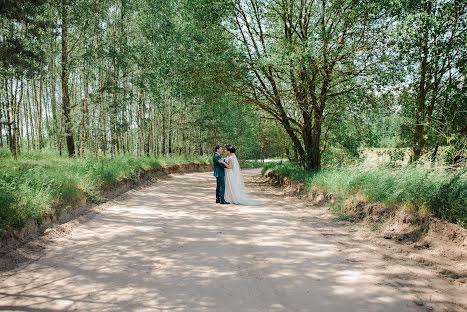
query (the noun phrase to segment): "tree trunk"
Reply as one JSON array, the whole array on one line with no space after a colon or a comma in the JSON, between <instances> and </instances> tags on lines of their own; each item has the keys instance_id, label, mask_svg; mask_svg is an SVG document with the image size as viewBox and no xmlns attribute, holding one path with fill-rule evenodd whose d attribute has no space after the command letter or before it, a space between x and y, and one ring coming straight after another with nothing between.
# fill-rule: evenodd
<instances>
[{"instance_id":1,"label":"tree trunk","mask_svg":"<svg viewBox=\"0 0 467 312\"><path fill-rule=\"evenodd\" d=\"M16 95L16 91L18 88L18 84L16 85L15 96L15 105L14 103L16 117L15 118L15 130L14 128L16 143L15 142L16 150L16 154L20 153L21 146L22 142L21 128L20 119L20 103L22 102L23 98L23 90L24 84L22 80L18 82L22 84L21 85L19 92L20 92L20 97L18 101Z\"/></svg>"},{"instance_id":2,"label":"tree trunk","mask_svg":"<svg viewBox=\"0 0 467 312\"><path fill-rule=\"evenodd\" d=\"M168 154L171 155L173 151L172 150L173 131L172 125L173 121L173 101L171 98L170 103L171 101L171 105L169 108L169 113L168 128L167 133L168 131Z\"/></svg>"},{"instance_id":3,"label":"tree trunk","mask_svg":"<svg viewBox=\"0 0 467 312\"><path fill-rule=\"evenodd\" d=\"M4 108L2 104L1 103L4 102L4 99L0 94L0 148L3 148L4 144L3 135L3 123L1 121L3 120L4 112Z\"/></svg>"},{"instance_id":4,"label":"tree trunk","mask_svg":"<svg viewBox=\"0 0 467 312\"><path fill-rule=\"evenodd\" d=\"M13 124L12 117L12 100L10 95L9 97L8 86L8 82L6 79L5 84L5 94L7 98L6 99L5 103L7 104L6 108L7 124L7 141L9 145L10 151L15 158L16 158L16 141L14 137L14 131L12 125Z\"/></svg>"},{"instance_id":5,"label":"tree trunk","mask_svg":"<svg viewBox=\"0 0 467 312\"><path fill-rule=\"evenodd\" d=\"M29 122L31 129L30 133L31 137L31 146L33 150L36 148L35 137L35 132L38 130L35 130L34 122L33 117L33 112L31 102L32 100L29 92L29 86L27 86L26 91L27 89L27 93L28 111Z\"/></svg>"},{"instance_id":6,"label":"tree trunk","mask_svg":"<svg viewBox=\"0 0 467 312\"><path fill-rule=\"evenodd\" d=\"M67 12L68 0L62 0L62 21L61 25L62 37L62 49L61 53L62 65L62 96L63 100L62 109L64 120L64 132L66 139L67 149L69 157L75 157L75 151L74 140L72 130L71 112L68 79L69 81L69 70L68 57L67 38L68 30L67 21Z\"/></svg>"},{"instance_id":7,"label":"tree trunk","mask_svg":"<svg viewBox=\"0 0 467 312\"><path fill-rule=\"evenodd\" d=\"M55 58L53 53L52 52L51 63L51 81L50 85L51 91L51 105L53 124L53 133L55 137L55 144L58 148L58 143L60 139L59 132L58 117L57 113L56 96L56 89L55 68Z\"/></svg>"},{"instance_id":8,"label":"tree trunk","mask_svg":"<svg viewBox=\"0 0 467 312\"><path fill-rule=\"evenodd\" d=\"M162 104L162 109L161 113L162 117L162 136L161 149L162 155L166 155L166 123L165 108L164 110L165 104Z\"/></svg>"},{"instance_id":9,"label":"tree trunk","mask_svg":"<svg viewBox=\"0 0 467 312\"><path fill-rule=\"evenodd\" d=\"M315 115L315 119L311 139L311 143L310 150L306 152L309 156L310 167L308 169L316 171L321 169L321 158L320 141L322 125L322 115Z\"/></svg>"},{"instance_id":10,"label":"tree trunk","mask_svg":"<svg viewBox=\"0 0 467 312\"><path fill-rule=\"evenodd\" d=\"M425 104L427 92L427 87L426 74L429 66L428 61L428 41L429 37L428 28L430 26L425 23L424 35L421 44L421 55L420 78L416 102L415 121L415 126L413 138L413 147L411 157L411 162L417 161L420 157L423 151L425 144L425 124L424 126L425 118ZM425 10L428 15L431 13L431 2L425 3Z\"/></svg>"},{"instance_id":11,"label":"tree trunk","mask_svg":"<svg viewBox=\"0 0 467 312\"><path fill-rule=\"evenodd\" d=\"M26 137L27 147L28 153L31 149L30 127L32 132L32 126L29 122L28 116L29 114L28 107L27 105L28 99L24 100L26 101L23 101L23 112L24 122L26 133ZM29 98L28 97L28 87L26 84L26 98Z\"/></svg>"}]
</instances>

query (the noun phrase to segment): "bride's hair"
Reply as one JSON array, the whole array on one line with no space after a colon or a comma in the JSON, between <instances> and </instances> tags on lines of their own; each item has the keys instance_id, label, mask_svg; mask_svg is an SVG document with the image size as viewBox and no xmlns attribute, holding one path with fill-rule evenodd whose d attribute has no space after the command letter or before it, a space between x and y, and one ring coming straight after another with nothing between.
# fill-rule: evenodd
<instances>
[{"instance_id":1,"label":"bride's hair","mask_svg":"<svg viewBox=\"0 0 467 312\"><path fill-rule=\"evenodd\" d=\"M235 148L231 145L227 145L225 148L232 153L235 153Z\"/></svg>"}]
</instances>

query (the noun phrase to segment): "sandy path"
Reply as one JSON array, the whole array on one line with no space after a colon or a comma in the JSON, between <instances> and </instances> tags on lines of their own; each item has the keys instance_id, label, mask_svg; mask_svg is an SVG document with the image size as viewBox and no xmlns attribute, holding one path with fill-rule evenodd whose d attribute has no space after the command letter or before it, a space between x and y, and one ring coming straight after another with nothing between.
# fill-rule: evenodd
<instances>
[{"instance_id":1,"label":"sandy path","mask_svg":"<svg viewBox=\"0 0 467 312\"><path fill-rule=\"evenodd\" d=\"M426 307L410 292L397 285L393 272L386 272L383 259L371 259L372 251L353 244L345 227L340 227L338 223L322 223L301 200L281 195L271 187L258 184L247 184L255 197L263 199L267 203L260 207L213 204L215 181L210 172L174 176L144 188L131 191L117 199L102 212L86 223L75 228L71 233L56 239L39 260L11 271L0 274L0 311L269 311L426 311ZM250 181L257 170L247 170L245 174Z\"/></svg>"}]
</instances>

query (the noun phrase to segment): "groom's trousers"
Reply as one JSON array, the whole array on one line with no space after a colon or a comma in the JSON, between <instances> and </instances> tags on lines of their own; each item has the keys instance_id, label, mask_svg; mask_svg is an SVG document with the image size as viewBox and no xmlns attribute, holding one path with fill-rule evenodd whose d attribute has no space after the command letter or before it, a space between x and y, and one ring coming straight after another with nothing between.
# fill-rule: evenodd
<instances>
[{"instance_id":1,"label":"groom's trousers","mask_svg":"<svg viewBox=\"0 0 467 312\"><path fill-rule=\"evenodd\" d=\"M223 176L219 176L215 178L217 183L216 188L216 201L224 202L225 201L224 197L225 191L225 177Z\"/></svg>"}]
</instances>

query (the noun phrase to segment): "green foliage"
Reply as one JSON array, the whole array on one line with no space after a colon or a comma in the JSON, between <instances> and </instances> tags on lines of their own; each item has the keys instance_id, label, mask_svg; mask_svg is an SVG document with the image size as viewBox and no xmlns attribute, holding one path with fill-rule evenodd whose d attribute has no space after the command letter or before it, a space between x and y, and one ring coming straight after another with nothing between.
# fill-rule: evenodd
<instances>
[{"instance_id":1,"label":"green foliage","mask_svg":"<svg viewBox=\"0 0 467 312\"><path fill-rule=\"evenodd\" d=\"M467 227L467 169L456 172L418 167L400 167L396 168L386 167L373 167L353 166L342 168L330 168L324 169L319 172L307 172L295 164L291 163L278 164L274 163L268 163L263 167L263 172L269 170L303 183L309 188L314 186L336 194L341 199L358 193L366 195L370 201L384 203L390 205L404 205L417 210L422 210L426 209L438 217Z\"/></svg>"},{"instance_id":2,"label":"green foliage","mask_svg":"<svg viewBox=\"0 0 467 312\"><path fill-rule=\"evenodd\" d=\"M460 162L459 158L465 158L464 151L467 141L462 138L466 137L465 119L467 104L465 100L465 70L466 40L465 33L467 29L466 19L467 15L465 3L456 1L438 1L408 1L394 2L393 11L395 19L391 26L391 37L394 43L391 47L393 51L394 62L398 67L393 68L395 73L404 77L404 87L400 86L398 94L401 109L401 114L404 118L403 135L412 148L412 161L416 161L425 154L431 152L435 157L440 145L448 145L455 148L459 156L450 164L455 164ZM461 138L461 146L456 146L451 140L453 136Z\"/></svg>"},{"instance_id":3,"label":"green foliage","mask_svg":"<svg viewBox=\"0 0 467 312\"><path fill-rule=\"evenodd\" d=\"M23 154L16 160L0 149L0 230L4 231L14 227L21 227L30 219L38 219L55 207L78 200L84 197L95 199L100 190L112 188L121 180L126 179L137 181L145 171L165 165L194 162L201 163L209 163L210 159L203 157L163 157L159 158L128 156L121 155L112 159L107 157L88 157L80 159L72 159L61 157L55 152L36 152Z\"/></svg>"},{"instance_id":4,"label":"green foliage","mask_svg":"<svg viewBox=\"0 0 467 312\"><path fill-rule=\"evenodd\" d=\"M341 166L345 165L346 166L356 162L360 160L360 154L358 150L349 150L345 148L338 148L331 146L326 149L322 156L323 166L324 167Z\"/></svg>"},{"instance_id":5,"label":"green foliage","mask_svg":"<svg viewBox=\"0 0 467 312\"><path fill-rule=\"evenodd\" d=\"M41 41L44 30L51 26L42 18L40 13L44 10L49 1L47 0L24 0L22 1L0 1L0 17L2 21L2 34L0 40L0 75L4 75L7 71L16 73L20 75L25 74L34 74L39 68L41 63L44 59L44 53Z\"/></svg>"},{"instance_id":6,"label":"green foliage","mask_svg":"<svg viewBox=\"0 0 467 312\"><path fill-rule=\"evenodd\" d=\"M259 161L240 160L239 160L240 167L243 168L259 168L263 167L264 163Z\"/></svg>"}]
</instances>

